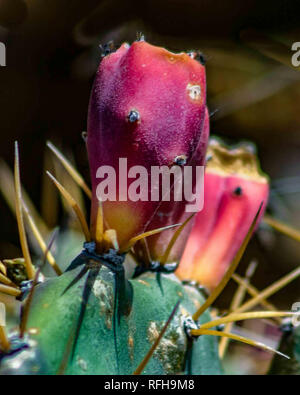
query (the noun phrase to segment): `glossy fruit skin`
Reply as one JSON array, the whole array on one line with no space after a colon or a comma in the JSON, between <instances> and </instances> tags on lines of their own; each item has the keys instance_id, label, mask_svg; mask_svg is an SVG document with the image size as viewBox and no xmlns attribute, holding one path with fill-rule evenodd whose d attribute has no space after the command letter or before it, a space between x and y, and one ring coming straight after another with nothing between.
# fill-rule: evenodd
<instances>
[{"instance_id":1,"label":"glossy fruit skin","mask_svg":"<svg viewBox=\"0 0 300 395\"><path fill-rule=\"evenodd\" d=\"M243 174L220 172L208 167L205 174L204 189L204 209L196 215L194 225L189 237L183 256L176 274L182 279L197 281L211 290L215 288L221 280L243 241L262 202L263 206L258 220L258 224L263 216L267 204L269 192L269 185L266 177L252 178Z\"/></svg>"},{"instance_id":2,"label":"glossy fruit skin","mask_svg":"<svg viewBox=\"0 0 300 395\"><path fill-rule=\"evenodd\" d=\"M207 125L204 132L205 117L209 118L206 107L206 82L204 66L184 53L174 54L162 48L153 46L142 40L131 45L124 44L115 52L105 57L100 64L94 83L89 106L87 146L91 172L93 194L91 220L92 229L95 229L96 214L99 204L96 193L100 180L96 178L97 169L104 165L114 167L117 177L117 193L123 188L119 182L119 158L126 158L128 169L137 165L145 167L150 175L152 166L175 166L177 157L184 157L186 164L203 164L207 139ZM129 239L146 230L154 229L157 223L164 226L172 222L176 224L180 219L185 203L171 201L164 204L165 220L156 219L161 201L151 201L151 187L149 176L148 201L124 200L117 194L117 201L107 201L103 203L106 226L116 229L120 246L126 243ZM153 259L157 256L153 248Z\"/></svg>"}]
</instances>

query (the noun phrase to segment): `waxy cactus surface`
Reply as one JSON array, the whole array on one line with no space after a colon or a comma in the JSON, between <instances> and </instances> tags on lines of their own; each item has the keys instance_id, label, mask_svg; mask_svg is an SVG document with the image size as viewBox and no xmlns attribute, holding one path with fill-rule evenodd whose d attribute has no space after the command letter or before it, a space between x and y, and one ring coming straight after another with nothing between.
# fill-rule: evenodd
<instances>
[{"instance_id":1,"label":"waxy cactus surface","mask_svg":"<svg viewBox=\"0 0 300 395\"><path fill-rule=\"evenodd\" d=\"M162 277L162 284L166 297L162 295L154 274L147 274L129 282L133 297L132 305L129 313L121 317L120 324L114 316L114 276L107 268L102 267L92 287L90 296L75 348L72 348L82 304L82 294L88 274L66 292L65 290L81 271L82 267L64 274L58 279L50 280L37 288L29 324L30 328L36 328L36 335L31 336L37 341L41 350L47 356L48 368L42 373L51 374L59 373L66 349L71 346L69 360L62 373L69 374L132 374L157 337L177 301L181 300L180 307L155 353L145 370L144 374L176 374L186 372L186 360L188 341L183 328L183 321L187 313L191 314L203 299L197 290L191 287L183 287L176 278ZM221 374L220 363L216 357L217 345L215 338L203 337L194 343L190 364L192 374ZM200 318L202 322L209 320L209 313ZM205 358L201 357L205 349Z\"/></svg>"}]
</instances>

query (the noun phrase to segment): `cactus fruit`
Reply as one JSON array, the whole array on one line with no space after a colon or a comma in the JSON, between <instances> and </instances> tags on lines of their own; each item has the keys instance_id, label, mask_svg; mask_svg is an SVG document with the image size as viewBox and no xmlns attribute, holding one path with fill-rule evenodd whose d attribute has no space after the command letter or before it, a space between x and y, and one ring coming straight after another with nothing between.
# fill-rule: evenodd
<instances>
[{"instance_id":1,"label":"cactus fruit","mask_svg":"<svg viewBox=\"0 0 300 395\"><path fill-rule=\"evenodd\" d=\"M2 359L1 374L132 374L141 361L141 356L146 355L151 344L156 340L176 301L180 300L180 306L157 350L144 371L145 374L176 374L180 373L199 374L221 374L222 370L218 356L216 339L209 337L202 337L195 343L187 335L184 325L186 319L204 300L198 290L190 286L183 286L175 276L162 276L161 285L164 290L164 296L154 274L145 274L136 279L117 283L121 290L121 299L115 301L115 274L107 267L91 258L81 265L67 271L59 277L49 279L35 287L27 325L29 329L24 339L16 339L16 346ZM201 316L200 322L210 321L209 312ZM111 251L107 256L102 255L101 259L105 264L105 259L110 260Z\"/></svg>"},{"instance_id":2,"label":"cactus fruit","mask_svg":"<svg viewBox=\"0 0 300 395\"><path fill-rule=\"evenodd\" d=\"M194 226L189 237L183 257L176 273L182 280L196 280L209 289L214 289L219 283L239 248L248 230L252 220L260 205L263 201L262 208L258 223L262 217L267 203L269 190L268 178L260 172L256 157L250 145L243 145L230 149L217 140L212 139L208 149L208 161L205 174L204 191L204 209L196 215Z\"/></svg>"},{"instance_id":3,"label":"cactus fruit","mask_svg":"<svg viewBox=\"0 0 300 395\"><path fill-rule=\"evenodd\" d=\"M185 211L186 200L176 201L172 199L168 202L161 202L162 195L155 201L150 197L151 187L149 182L148 193L136 203L128 199L127 192L130 187L127 183L127 173L124 167L143 166L149 174L154 166L165 166L171 169L186 164L192 166L203 165L209 130L206 97L205 67L191 56L184 53L176 54L159 47L152 46L144 41L136 41L131 46L124 44L115 52L105 57L100 64L92 92L89 109L87 147L91 171L93 196L92 201L91 227L95 229L99 202L97 192L99 185L98 170L100 166L112 166L116 172L117 192L116 201L103 201L103 210L106 223L117 232L120 247L132 237L149 230L182 222L189 216ZM156 261L163 251L159 241L160 237L152 236L149 240L149 251L152 259ZM178 261L183 249L176 246L177 254L171 254L169 258ZM163 247L171 238L175 230L164 233ZM122 157L123 163L118 162Z\"/></svg>"}]
</instances>

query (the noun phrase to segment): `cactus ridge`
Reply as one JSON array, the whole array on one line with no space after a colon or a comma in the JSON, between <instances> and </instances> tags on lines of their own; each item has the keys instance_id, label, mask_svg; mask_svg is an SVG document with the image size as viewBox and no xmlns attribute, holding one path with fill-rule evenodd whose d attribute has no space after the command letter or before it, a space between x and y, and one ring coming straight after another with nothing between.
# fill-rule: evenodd
<instances>
[{"instance_id":1,"label":"cactus ridge","mask_svg":"<svg viewBox=\"0 0 300 395\"><path fill-rule=\"evenodd\" d=\"M87 274L87 277L85 281L78 320L75 331L75 335L72 352L72 359L74 358L76 347L85 313L93 287L97 278L102 265L108 268L114 274L114 303L113 316L114 338L115 351L117 360L117 371L119 371L117 341L117 325L120 325L122 315L128 315L131 309L133 296L132 287L125 281L125 272L123 264L125 258L124 254L119 254L115 249L110 249L107 253L99 254L96 251L96 244L92 242L88 243L84 243L84 248L80 254L75 258L66 271L71 271L83 265L82 269L66 288L63 292L63 295L74 286Z\"/></svg>"}]
</instances>

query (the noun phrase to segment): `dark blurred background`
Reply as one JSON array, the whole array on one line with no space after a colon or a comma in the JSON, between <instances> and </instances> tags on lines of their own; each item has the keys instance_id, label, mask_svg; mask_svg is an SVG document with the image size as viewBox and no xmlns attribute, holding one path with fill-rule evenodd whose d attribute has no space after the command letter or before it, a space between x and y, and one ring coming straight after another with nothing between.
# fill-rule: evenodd
<instances>
[{"instance_id":1,"label":"dark blurred background","mask_svg":"<svg viewBox=\"0 0 300 395\"><path fill-rule=\"evenodd\" d=\"M207 61L208 102L211 114L211 132L234 142L244 138L256 143L263 170L270 176L272 189L269 210L276 217L300 229L300 72L291 63L292 43L300 40L300 0L282 0L166 0L162 1L112 0L0 0L0 40L7 45L7 67L0 67L0 156L12 167L14 139L20 142L22 182L49 226L62 219L54 217L45 198L48 190L44 175L45 141L49 139L74 156L76 164L82 174L89 180L86 152L81 134L86 128L87 107L94 74L100 59L99 45L113 40L117 46L124 41L136 40L137 32L143 32L148 42L176 51L199 49L205 54ZM300 264L300 245L264 226L249 247L240 269L243 272L250 258L258 258L259 264L253 283L261 289ZM4 199L0 196L0 259L20 255L16 222ZM295 282L273 299L278 307L285 308L300 299L299 282ZM224 296L219 304L228 306L229 297ZM2 173L2 183L6 182Z\"/></svg>"}]
</instances>

